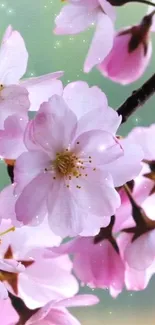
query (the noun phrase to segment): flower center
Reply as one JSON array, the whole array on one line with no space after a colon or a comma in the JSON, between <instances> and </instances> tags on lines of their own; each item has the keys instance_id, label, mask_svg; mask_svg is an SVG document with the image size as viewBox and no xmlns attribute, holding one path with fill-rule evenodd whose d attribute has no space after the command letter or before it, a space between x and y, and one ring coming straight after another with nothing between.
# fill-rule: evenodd
<instances>
[{"instance_id":1,"label":"flower center","mask_svg":"<svg viewBox=\"0 0 155 325\"><path fill-rule=\"evenodd\" d=\"M56 154L56 158L53 163L53 165L58 173L62 175L62 176L66 176L71 175L76 176L78 175L77 166L78 158L71 152L69 152L66 148L66 150L65 152L61 152Z\"/></svg>"}]
</instances>

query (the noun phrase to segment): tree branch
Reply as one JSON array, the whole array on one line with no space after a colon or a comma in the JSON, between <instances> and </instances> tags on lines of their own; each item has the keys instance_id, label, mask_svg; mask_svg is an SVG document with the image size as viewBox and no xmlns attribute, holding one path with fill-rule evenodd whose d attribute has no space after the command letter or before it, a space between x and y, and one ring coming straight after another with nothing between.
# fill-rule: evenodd
<instances>
[{"instance_id":1,"label":"tree branch","mask_svg":"<svg viewBox=\"0 0 155 325\"><path fill-rule=\"evenodd\" d=\"M145 103L155 92L155 74L153 74L151 78L144 83L143 86L133 92L131 96L117 109L117 113L120 115L122 115L122 123L126 122L129 117L140 107L145 104Z\"/></svg>"}]
</instances>

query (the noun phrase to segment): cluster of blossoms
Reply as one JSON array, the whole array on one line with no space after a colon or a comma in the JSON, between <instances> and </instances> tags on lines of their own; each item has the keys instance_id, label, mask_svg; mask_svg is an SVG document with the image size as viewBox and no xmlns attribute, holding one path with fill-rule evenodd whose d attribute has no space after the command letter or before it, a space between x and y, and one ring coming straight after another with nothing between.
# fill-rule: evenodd
<instances>
[{"instance_id":1,"label":"cluster of blossoms","mask_svg":"<svg viewBox=\"0 0 155 325\"><path fill-rule=\"evenodd\" d=\"M21 80L26 71L28 59L28 53L23 39L19 32L14 30L9 25L2 39L0 50L0 155L6 166L11 183L0 191L0 322L4 325L45 325L80 325L79 321L70 314L66 307L87 306L95 304L99 301L96 296L78 294L80 282L92 288L109 289L110 296L115 297L125 288L129 290L144 290L155 271L155 143L149 140L155 138L155 123L149 127L136 127L123 139L117 133L124 117L109 106L107 98L103 91L97 86L90 87L85 81L74 81L65 86L61 83L62 70L39 77ZM116 15L115 8L116 4L105 0L68 0L56 20L55 34L70 34L79 33L91 25L96 24L96 31L84 65L84 71L89 72L94 65L107 77L122 84L133 82L142 75L150 60L151 50L150 32L155 29L154 16L155 10L150 9L139 25L127 28L114 34L114 25ZM30 120L29 111L35 112L34 117ZM68 237L68 241L62 242Z\"/></svg>"}]
</instances>

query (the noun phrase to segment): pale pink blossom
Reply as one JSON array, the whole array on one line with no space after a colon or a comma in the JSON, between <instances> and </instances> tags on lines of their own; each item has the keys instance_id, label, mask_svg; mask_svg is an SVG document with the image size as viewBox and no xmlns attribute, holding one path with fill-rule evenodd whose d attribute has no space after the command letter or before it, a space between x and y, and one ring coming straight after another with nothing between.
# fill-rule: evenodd
<instances>
[{"instance_id":1,"label":"pale pink blossom","mask_svg":"<svg viewBox=\"0 0 155 325\"><path fill-rule=\"evenodd\" d=\"M112 48L114 35L114 26L115 12L114 8L110 5L108 1L104 0L93 0L89 1L81 0L70 0L66 2L68 2L62 9L55 21L56 25L54 32L61 35L64 34L77 34L94 25L96 25L96 30L91 44L84 64L84 71L89 72L93 67L104 59Z\"/></svg>"},{"instance_id":2,"label":"pale pink blossom","mask_svg":"<svg viewBox=\"0 0 155 325\"><path fill-rule=\"evenodd\" d=\"M16 91L22 88L15 86L24 75L26 71L27 67L28 59L28 53L23 39L19 32L15 30L14 31L10 25L6 30L1 43L0 52L0 99L4 97L4 95L6 99L10 96L10 92L12 92L12 96L17 97ZM29 97L31 105L29 110L37 110L42 102L46 100L54 94L62 94L62 82L56 79L63 75L63 72L59 71L60 72L50 73L43 76L22 80L20 84L22 87L26 88L29 93ZM10 105L7 105L9 110L13 109L13 105L9 108ZM20 100L24 105L23 99ZM1 100L0 101L0 106L2 105ZM1 114L0 119L1 121Z\"/></svg>"},{"instance_id":3,"label":"pale pink blossom","mask_svg":"<svg viewBox=\"0 0 155 325\"><path fill-rule=\"evenodd\" d=\"M16 209L17 219L25 223L30 223L35 221L35 217L43 219L46 210L48 210L48 217L50 225L55 232L63 237L68 235L73 236L79 234L93 235L99 231L98 226L106 226L101 222L114 213L119 204L119 196L113 188L122 185L137 175L141 169L141 161L143 158L142 149L127 140L118 141L115 137L116 130L120 124L121 120L117 113L108 106L107 100L105 95L99 88L95 87L89 88L87 84L82 82L77 82L69 84L64 90L63 98L55 95L48 102L43 104L40 109L34 120L29 122L25 135L25 144L29 151L20 156L16 163L15 171L16 192L19 196L16 205ZM31 190L34 185L36 195L31 195ZM22 211L24 203L25 205L25 211L24 219ZM94 200L94 196L99 189L97 200ZM78 108L78 101L77 92L79 95L79 111ZM72 168L67 169L72 161ZM100 195L104 187L104 195ZM64 168L58 165L63 163ZM91 185L93 181L93 188Z\"/></svg>"},{"instance_id":4,"label":"pale pink blossom","mask_svg":"<svg viewBox=\"0 0 155 325\"><path fill-rule=\"evenodd\" d=\"M106 57L98 66L98 68L103 75L114 81L124 85L128 84L135 81L141 77L146 69L150 61L152 53L152 45L150 37L150 29L152 21L152 16L145 16L142 21L141 24L121 30L117 33L114 39L114 44L112 49Z\"/></svg>"},{"instance_id":5,"label":"pale pink blossom","mask_svg":"<svg viewBox=\"0 0 155 325\"><path fill-rule=\"evenodd\" d=\"M4 300L0 300L0 324L5 325L13 325L17 324L17 323L19 319L19 317L17 313L13 307L10 300L8 299Z\"/></svg>"},{"instance_id":6,"label":"pale pink blossom","mask_svg":"<svg viewBox=\"0 0 155 325\"><path fill-rule=\"evenodd\" d=\"M48 245L49 246L58 245L61 240L59 237L54 236L46 223L45 223L37 227L26 227L16 228L15 232L10 232L4 235L0 248L0 254L4 259L3 261L5 270L9 270L11 263L10 258L14 258L25 266L24 272L17 273L15 274L13 269L12 277L6 273L2 272L4 285L12 293L20 297L31 310L42 306L51 300L55 300L70 297L78 292L78 284L71 272L72 268L72 264L67 255L49 260L44 258L44 246ZM10 227L10 220L2 220L0 227L0 232Z\"/></svg>"},{"instance_id":7,"label":"pale pink blossom","mask_svg":"<svg viewBox=\"0 0 155 325\"><path fill-rule=\"evenodd\" d=\"M108 239L104 239L98 243L94 243L94 237L78 237L72 240L65 244L62 244L60 247L47 250L45 254L46 257L49 258L57 254L73 254L73 269L75 273L78 278L82 283L91 287L92 288L96 288L109 289L111 296L116 297L123 290L124 284L124 270L125 272L124 264L119 254Z\"/></svg>"},{"instance_id":8,"label":"pale pink blossom","mask_svg":"<svg viewBox=\"0 0 155 325\"><path fill-rule=\"evenodd\" d=\"M47 324L64 325L80 325L80 322L74 317L70 314L66 308L74 307L89 306L96 304L100 301L99 300L96 296L92 295L78 295L68 299L66 299L54 301L49 302L47 305L42 308L29 319L26 323L26 325L43 325Z\"/></svg>"},{"instance_id":9,"label":"pale pink blossom","mask_svg":"<svg viewBox=\"0 0 155 325\"><path fill-rule=\"evenodd\" d=\"M16 162L15 171L16 192L19 196L16 203L16 211L17 219L27 224L43 218L46 210L48 213L48 220L53 231L63 237L68 235L72 236L82 232L90 215L94 216L93 221L92 228L95 227L95 220L100 217L109 216L113 213L120 204L119 197L114 188L112 176L108 171L108 163L117 159L123 155L123 151L119 143L112 133L101 130L97 130L97 123L95 118L95 131L92 126L89 131L85 131L85 123L83 127L80 119L78 122L75 114L66 105L63 99L57 96L53 96L49 102L43 104L40 109L34 120L29 123L28 129L26 134L25 143L30 152L22 154ZM100 124L102 119L104 126L104 106L100 116ZM97 115L95 110L91 113L91 117ZM88 112L88 124L91 119ZM107 166L106 171L104 171L104 166ZM84 115L85 121L87 121L86 115ZM25 212L23 217L23 207ZM75 134L78 129L78 135Z\"/></svg>"}]
</instances>

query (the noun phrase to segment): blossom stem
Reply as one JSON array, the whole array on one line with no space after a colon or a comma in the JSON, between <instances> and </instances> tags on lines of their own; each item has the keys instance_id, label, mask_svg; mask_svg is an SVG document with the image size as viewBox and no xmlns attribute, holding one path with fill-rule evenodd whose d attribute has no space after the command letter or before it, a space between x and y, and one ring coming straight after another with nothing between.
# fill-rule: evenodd
<instances>
[{"instance_id":1,"label":"blossom stem","mask_svg":"<svg viewBox=\"0 0 155 325\"><path fill-rule=\"evenodd\" d=\"M126 101L117 109L117 113L120 115L122 115L122 123L126 122L131 115L140 107L145 104L145 103L155 92L155 74L153 74L150 79L149 79L138 89L134 91L133 91L132 95L128 97Z\"/></svg>"}]
</instances>

